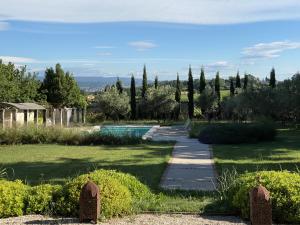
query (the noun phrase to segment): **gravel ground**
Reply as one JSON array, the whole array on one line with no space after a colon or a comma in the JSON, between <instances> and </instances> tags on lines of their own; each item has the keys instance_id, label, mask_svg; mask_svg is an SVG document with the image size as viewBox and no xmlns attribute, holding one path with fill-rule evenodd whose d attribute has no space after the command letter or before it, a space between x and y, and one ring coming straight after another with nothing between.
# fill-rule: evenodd
<instances>
[{"instance_id":1,"label":"gravel ground","mask_svg":"<svg viewBox=\"0 0 300 225\"><path fill-rule=\"evenodd\" d=\"M171 215L165 214L160 215L148 214L142 214L138 215L122 218L113 219L106 222L98 223L104 225L167 225L228 225L245 225L248 223L245 223L238 218L234 217L230 217L212 216L202 217L195 215L181 215L175 214ZM29 216L24 216L4 219L0 219L0 224L15 224L13 225L30 224L32 225L37 224L52 224L50 225L66 224L79 225L78 219L70 218L55 218L47 217L39 215L27 215Z\"/></svg>"}]
</instances>

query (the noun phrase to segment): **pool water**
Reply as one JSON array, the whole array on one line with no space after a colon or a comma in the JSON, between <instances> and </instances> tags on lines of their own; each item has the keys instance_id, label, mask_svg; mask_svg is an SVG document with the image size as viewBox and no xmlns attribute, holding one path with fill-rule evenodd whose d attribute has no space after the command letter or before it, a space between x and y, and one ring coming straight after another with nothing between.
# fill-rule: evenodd
<instances>
[{"instance_id":1,"label":"pool water","mask_svg":"<svg viewBox=\"0 0 300 225\"><path fill-rule=\"evenodd\" d=\"M148 132L151 128L151 126L115 126L111 125L113 126L102 126L100 130L100 133L106 135L122 136L141 137Z\"/></svg>"}]
</instances>

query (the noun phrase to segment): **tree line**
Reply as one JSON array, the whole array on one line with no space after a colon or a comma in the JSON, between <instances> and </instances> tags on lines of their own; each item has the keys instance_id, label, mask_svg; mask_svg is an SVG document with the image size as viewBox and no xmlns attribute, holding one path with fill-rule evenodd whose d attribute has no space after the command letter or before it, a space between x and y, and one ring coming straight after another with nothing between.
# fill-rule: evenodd
<instances>
[{"instance_id":1,"label":"tree line","mask_svg":"<svg viewBox=\"0 0 300 225\"><path fill-rule=\"evenodd\" d=\"M272 68L269 78L263 81L249 74L245 74L241 79L239 70L235 77L231 77L227 80L221 79L219 71L213 80L206 80L203 66L201 69L197 87L195 89L195 83L196 79L194 79L191 66L189 68L187 81L180 81L178 73L176 81L169 81L159 82L156 75L153 85L148 85L146 65L143 69L143 79L141 88L137 88L135 84L135 78L132 74L130 87L127 92L118 78L116 84L98 93L96 100L100 110L104 113L105 118L111 118L117 120L126 118L129 119L155 119L159 120L172 119L177 119L181 116L186 117L181 113L183 104L181 99L182 95L183 83L186 84L187 96L187 116L192 120L196 115L195 109L201 109L200 118L209 120L216 119L229 119L242 121L264 116L277 120L299 120L300 104L298 93L300 89L299 82L299 74L294 75L292 79L288 79L282 82L276 82L275 68ZM221 90L224 90L225 85L229 85L229 96L222 96ZM193 95L197 92L199 96Z\"/></svg>"},{"instance_id":2,"label":"tree line","mask_svg":"<svg viewBox=\"0 0 300 225\"><path fill-rule=\"evenodd\" d=\"M46 69L44 78L41 82L38 78L36 73L31 73L26 71L26 66L21 67L17 67L12 63L4 64L0 59L0 102L13 102L17 103L26 102L36 102L40 104L53 106L58 108L63 107L85 107L86 103L85 96L82 94L78 85L72 74L63 70L60 64L56 64L55 68L50 67Z\"/></svg>"}]
</instances>

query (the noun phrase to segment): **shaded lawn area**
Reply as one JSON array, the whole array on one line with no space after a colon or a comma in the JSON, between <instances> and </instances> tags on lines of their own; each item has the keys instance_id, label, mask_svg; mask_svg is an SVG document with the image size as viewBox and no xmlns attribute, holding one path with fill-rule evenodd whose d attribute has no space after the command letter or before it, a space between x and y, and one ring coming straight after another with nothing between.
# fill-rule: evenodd
<instances>
[{"instance_id":1,"label":"shaded lawn area","mask_svg":"<svg viewBox=\"0 0 300 225\"><path fill-rule=\"evenodd\" d=\"M213 145L213 149L214 159L216 163L216 167L219 174L226 169L232 170L234 168L240 173L248 171L250 172L254 171L263 170L282 170L286 169L292 171L297 171L297 167L300 169L300 130L284 129L280 129L277 136L276 140L269 142L263 142L255 144L226 145Z\"/></svg>"},{"instance_id":2,"label":"shaded lawn area","mask_svg":"<svg viewBox=\"0 0 300 225\"><path fill-rule=\"evenodd\" d=\"M52 145L20 145L0 146L0 166L7 168L10 175L9 178L25 180L30 184L37 184L41 182L61 183L67 179L89 171L102 168L105 169L115 169L124 172L130 173L152 188L157 188L161 176L168 162L173 147L173 143L153 143L128 146L74 146ZM13 169L14 175L12 173Z\"/></svg>"}]
</instances>

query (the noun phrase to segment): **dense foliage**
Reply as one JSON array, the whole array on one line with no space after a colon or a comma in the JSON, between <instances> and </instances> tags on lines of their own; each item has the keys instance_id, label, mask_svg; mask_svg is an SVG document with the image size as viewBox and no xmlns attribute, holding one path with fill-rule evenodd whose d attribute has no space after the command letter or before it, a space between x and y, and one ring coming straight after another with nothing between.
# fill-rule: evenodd
<instances>
[{"instance_id":1,"label":"dense foliage","mask_svg":"<svg viewBox=\"0 0 300 225\"><path fill-rule=\"evenodd\" d=\"M275 127L272 123L266 122L264 123L232 123L212 124L208 125L201 130L199 136L199 140L204 143L209 144L231 144L250 143L262 141L269 141L274 140L277 133Z\"/></svg>"},{"instance_id":2,"label":"dense foliage","mask_svg":"<svg viewBox=\"0 0 300 225\"><path fill-rule=\"evenodd\" d=\"M258 176L261 183L270 193L272 205L272 210L273 220L280 223L288 222L289 223L298 224L300 221L300 174L296 173L292 173L287 171L262 171L255 173L249 173L242 175L236 180L232 184L229 190L230 199L234 207L239 210L244 218L249 218L249 204L249 191L258 185Z\"/></svg>"},{"instance_id":3,"label":"dense foliage","mask_svg":"<svg viewBox=\"0 0 300 225\"><path fill-rule=\"evenodd\" d=\"M0 130L0 144L52 144L77 145L97 145L101 144L112 145L137 144L142 142L141 138L133 136L117 136L110 134L101 134L100 131L88 132L81 131L81 130L56 127L30 127L14 128Z\"/></svg>"},{"instance_id":4,"label":"dense foliage","mask_svg":"<svg viewBox=\"0 0 300 225\"><path fill-rule=\"evenodd\" d=\"M52 67L46 70L43 82L39 81L36 74L33 74L26 72L26 67L16 67L13 63L3 64L0 59L0 77L1 81L0 86L0 102L37 102L44 104L48 103L55 107L85 107L86 103L85 97L81 92L73 76L69 72L65 73L59 64L56 65L55 70Z\"/></svg>"},{"instance_id":5,"label":"dense foliage","mask_svg":"<svg viewBox=\"0 0 300 225\"><path fill-rule=\"evenodd\" d=\"M193 78L191 66L189 67L188 80L188 115L190 119L192 119L194 115L194 89Z\"/></svg>"},{"instance_id":6,"label":"dense foliage","mask_svg":"<svg viewBox=\"0 0 300 225\"><path fill-rule=\"evenodd\" d=\"M125 118L128 114L130 112L130 108L129 106L130 100L126 92L120 93L116 87L112 86L112 87L108 89L101 92L96 98L96 102L99 109L106 117L107 118L111 118L115 120L119 120L121 118Z\"/></svg>"},{"instance_id":7,"label":"dense foliage","mask_svg":"<svg viewBox=\"0 0 300 225\"><path fill-rule=\"evenodd\" d=\"M111 170L97 170L88 174L81 175L75 178L70 180L62 186L58 185L43 184L41 185L31 187L24 184L20 181L12 181L0 180L0 218L36 213L72 216L78 216L79 204L79 198L80 192L84 184L89 180L91 180L99 186L101 202L101 214L102 218L109 218L115 216L119 216L132 213L142 209L138 208L141 201L153 201L153 195L150 190L133 176Z\"/></svg>"}]
</instances>

